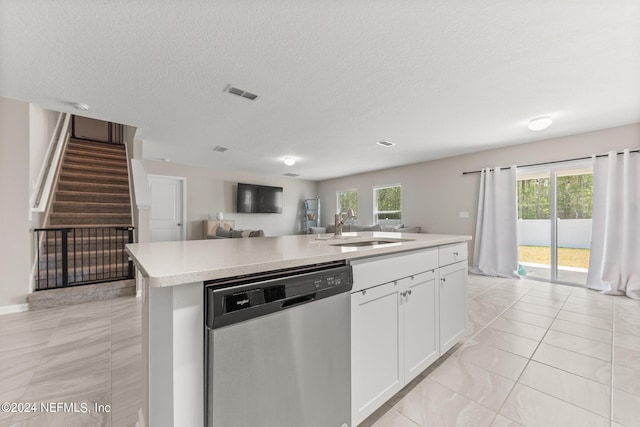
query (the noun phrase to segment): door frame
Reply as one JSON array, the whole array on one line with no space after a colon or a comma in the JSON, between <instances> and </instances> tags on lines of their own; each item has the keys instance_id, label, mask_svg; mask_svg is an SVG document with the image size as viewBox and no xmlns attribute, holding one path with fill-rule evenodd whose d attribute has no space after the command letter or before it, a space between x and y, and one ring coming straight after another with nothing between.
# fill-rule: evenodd
<instances>
[{"instance_id":1,"label":"door frame","mask_svg":"<svg viewBox=\"0 0 640 427\"><path fill-rule=\"evenodd\" d=\"M182 224L180 232L180 240L182 241L186 240L186 233L187 203L187 178L185 177L168 175L152 174L146 174L149 182L149 189L151 192L151 180L154 178L163 178L172 179L180 182L181 188L181 203L180 203L182 211ZM151 215L149 215L149 229L151 233ZM150 203L153 204L153 199Z\"/></svg>"}]
</instances>

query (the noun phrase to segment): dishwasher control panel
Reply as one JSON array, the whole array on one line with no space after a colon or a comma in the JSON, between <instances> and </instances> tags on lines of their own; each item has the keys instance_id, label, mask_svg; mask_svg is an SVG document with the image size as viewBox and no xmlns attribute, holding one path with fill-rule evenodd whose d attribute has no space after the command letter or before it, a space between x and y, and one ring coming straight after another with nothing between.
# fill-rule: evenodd
<instances>
[{"instance_id":1,"label":"dishwasher control panel","mask_svg":"<svg viewBox=\"0 0 640 427\"><path fill-rule=\"evenodd\" d=\"M301 274L281 275L277 278L257 281L243 280L241 284L237 284L231 281L223 286L207 285L205 289L206 305L206 322L208 327L213 328L227 325L291 307L307 303L351 290L353 282L351 266L345 265L319 271L308 271Z\"/></svg>"}]
</instances>

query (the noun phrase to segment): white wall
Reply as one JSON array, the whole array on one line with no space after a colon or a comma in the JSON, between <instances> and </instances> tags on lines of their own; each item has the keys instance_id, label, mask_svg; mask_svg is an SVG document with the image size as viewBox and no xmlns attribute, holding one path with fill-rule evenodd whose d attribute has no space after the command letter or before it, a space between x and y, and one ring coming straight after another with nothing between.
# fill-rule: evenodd
<instances>
[{"instance_id":1,"label":"white wall","mask_svg":"<svg viewBox=\"0 0 640 427\"><path fill-rule=\"evenodd\" d=\"M283 177L258 175L233 171L213 170L208 168L164 162L144 160L143 164L145 171L150 174L187 177L187 240L202 239L203 231L201 222L217 212L223 212L224 219L235 220L235 227L242 229L263 229L266 236L297 234L302 232L303 199L318 196L317 182L290 179ZM236 185L239 182L283 187L283 214L245 214L236 212Z\"/></svg>"},{"instance_id":2,"label":"white wall","mask_svg":"<svg viewBox=\"0 0 640 427\"><path fill-rule=\"evenodd\" d=\"M479 174L461 175L466 171L474 171L486 167L530 164L588 156L592 154L640 146L640 124L630 125L491 150L395 168L323 181L319 183L319 193L322 203L323 224L334 215L336 207L336 191L354 188L358 190L359 224L372 223L372 187L400 183L402 187L403 223L408 226L421 226L424 232L436 233L474 235L475 228ZM458 218L461 211L469 212L469 219ZM472 257L473 241L470 245L470 261Z\"/></svg>"},{"instance_id":3,"label":"white wall","mask_svg":"<svg viewBox=\"0 0 640 427\"><path fill-rule=\"evenodd\" d=\"M30 149L29 153L30 161L30 192L36 191L37 178L45 158L46 152L56 125L60 113L44 109L31 104L29 106L29 141Z\"/></svg>"},{"instance_id":4,"label":"white wall","mask_svg":"<svg viewBox=\"0 0 640 427\"><path fill-rule=\"evenodd\" d=\"M29 142L29 104L0 97L0 198L2 205L0 212L0 223L3 228L0 249L0 311L6 306L13 306L26 303L29 289L31 261L30 256L31 238L29 216L30 173Z\"/></svg>"}]
</instances>

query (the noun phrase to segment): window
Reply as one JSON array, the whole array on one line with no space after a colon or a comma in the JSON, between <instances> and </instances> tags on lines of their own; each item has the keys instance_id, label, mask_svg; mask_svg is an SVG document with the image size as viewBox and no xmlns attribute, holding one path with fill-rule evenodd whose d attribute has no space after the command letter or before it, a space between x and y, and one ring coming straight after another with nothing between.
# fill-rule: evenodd
<instances>
[{"instance_id":1,"label":"window","mask_svg":"<svg viewBox=\"0 0 640 427\"><path fill-rule=\"evenodd\" d=\"M357 214L358 206L358 199L356 190L345 190L337 192L337 212L341 212L347 209L353 209Z\"/></svg>"},{"instance_id":2,"label":"window","mask_svg":"<svg viewBox=\"0 0 640 427\"><path fill-rule=\"evenodd\" d=\"M400 184L395 186L379 187L373 189L374 209L374 221L378 224L387 224L392 225L397 224L401 224L401 188Z\"/></svg>"}]
</instances>

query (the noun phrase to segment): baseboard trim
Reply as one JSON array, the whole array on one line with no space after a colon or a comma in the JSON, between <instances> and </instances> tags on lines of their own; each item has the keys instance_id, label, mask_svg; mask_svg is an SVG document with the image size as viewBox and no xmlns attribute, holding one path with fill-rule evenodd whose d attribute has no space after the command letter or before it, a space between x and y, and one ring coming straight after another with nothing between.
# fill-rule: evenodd
<instances>
[{"instance_id":1,"label":"baseboard trim","mask_svg":"<svg viewBox=\"0 0 640 427\"><path fill-rule=\"evenodd\" d=\"M4 306L0 306L0 315L5 314L16 313L26 311L28 311L29 307L30 306L26 303L24 304L10 305Z\"/></svg>"}]
</instances>

